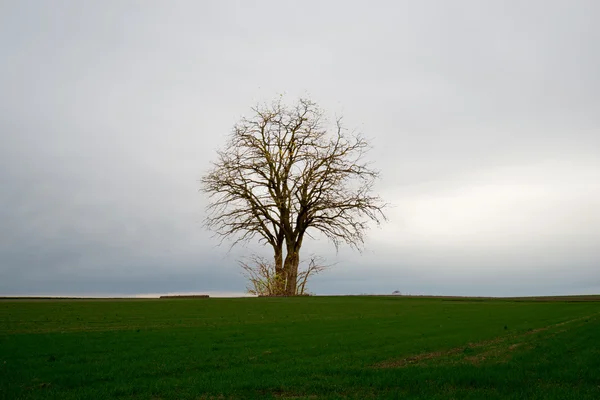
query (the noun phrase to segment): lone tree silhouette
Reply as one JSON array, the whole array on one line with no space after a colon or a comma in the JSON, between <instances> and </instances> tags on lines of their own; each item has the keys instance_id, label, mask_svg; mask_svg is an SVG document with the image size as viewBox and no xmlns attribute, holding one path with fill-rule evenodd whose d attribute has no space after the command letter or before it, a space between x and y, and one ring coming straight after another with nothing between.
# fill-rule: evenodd
<instances>
[{"instance_id":1,"label":"lone tree silhouette","mask_svg":"<svg viewBox=\"0 0 600 400\"><path fill-rule=\"evenodd\" d=\"M313 232L320 232L330 239L336 248L343 242L360 251L364 242L364 236L370 220L379 225L386 217L383 211L386 205L381 198L372 191L374 182L380 174L362 159L371 146L362 135L349 132L343 127L341 118L337 118L329 130L324 113L311 99L300 98L293 107L284 105L281 97L271 104L252 107L252 117L243 117L234 127L224 148L217 152L217 160L201 179L202 191L209 196L205 226L223 239L233 239L233 245L257 238L259 242L270 245L273 250L276 287L273 293L290 296L298 294L298 268L303 240Z\"/></svg>"}]
</instances>

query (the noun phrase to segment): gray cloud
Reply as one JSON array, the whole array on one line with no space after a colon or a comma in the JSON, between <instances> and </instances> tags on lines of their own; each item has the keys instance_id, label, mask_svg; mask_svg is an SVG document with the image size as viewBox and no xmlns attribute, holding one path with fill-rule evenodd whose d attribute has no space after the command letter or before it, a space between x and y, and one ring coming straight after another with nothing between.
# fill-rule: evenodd
<instances>
[{"instance_id":1,"label":"gray cloud","mask_svg":"<svg viewBox=\"0 0 600 400\"><path fill-rule=\"evenodd\" d=\"M337 255L324 240L308 242L306 251L324 254L339 266L315 280L312 288L319 293L390 292L397 289L415 293L495 295L598 292L600 283L598 242L600 238L600 166L596 158L600 144L600 50L600 31L594 18L600 11L597 1L429 1L417 2L304 2L300 4L273 2L96 2L58 1L48 4L26 0L0 4L0 88L0 294L120 293L125 294L187 291L244 291L244 283L235 264L238 257L259 249L254 244L228 254L200 225L206 200L197 192L198 180L235 122L251 105L285 92L290 100L307 93L333 114L344 114L346 123L373 138L373 158L384 175L378 189L392 204L390 224L373 229L361 257L343 248Z\"/></svg>"}]
</instances>

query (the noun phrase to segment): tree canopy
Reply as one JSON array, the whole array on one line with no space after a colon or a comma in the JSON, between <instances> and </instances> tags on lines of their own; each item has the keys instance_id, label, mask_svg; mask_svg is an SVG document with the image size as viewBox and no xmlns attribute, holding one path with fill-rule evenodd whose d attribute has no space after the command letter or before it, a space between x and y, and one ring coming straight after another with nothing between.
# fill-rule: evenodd
<instances>
[{"instance_id":1,"label":"tree canopy","mask_svg":"<svg viewBox=\"0 0 600 400\"><path fill-rule=\"evenodd\" d=\"M251 117L243 117L235 126L224 148L217 152L217 158L212 167L201 179L202 189L209 197L205 225L223 239L232 239L234 244L255 239L272 247L274 254L274 266L277 285L276 292L283 295L297 295L299 255L304 239L313 232L321 232L338 248L342 242L360 250L369 222L381 223L386 218L384 213L385 203L373 190L373 185L380 173L363 159L370 148L368 141L360 134L352 133L345 129L340 117L329 127L323 111L312 100L300 98L293 107L285 106L281 98L271 104L253 107Z\"/></svg>"}]
</instances>

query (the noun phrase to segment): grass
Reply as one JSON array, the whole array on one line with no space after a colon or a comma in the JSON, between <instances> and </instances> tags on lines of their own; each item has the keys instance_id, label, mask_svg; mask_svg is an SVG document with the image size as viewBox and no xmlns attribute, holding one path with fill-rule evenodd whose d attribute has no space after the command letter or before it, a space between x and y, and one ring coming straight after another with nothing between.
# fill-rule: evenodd
<instances>
[{"instance_id":1,"label":"grass","mask_svg":"<svg viewBox=\"0 0 600 400\"><path fill-rule=\"evenodd\" d=\"M273 399L449 399L600 399L600 303L592 301L577 302L561 298L541 301L478 299L379 297L311 297L301 298L188 299L94 301L90 300L0 301L0 399L235 399L240 398Z\"/></svg>"}]
</instances>

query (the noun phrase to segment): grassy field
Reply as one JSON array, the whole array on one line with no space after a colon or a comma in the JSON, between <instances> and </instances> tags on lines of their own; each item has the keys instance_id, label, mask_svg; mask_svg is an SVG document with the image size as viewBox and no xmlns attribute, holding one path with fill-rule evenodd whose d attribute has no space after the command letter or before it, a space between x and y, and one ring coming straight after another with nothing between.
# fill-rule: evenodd
<instances>
[{"instance_id":1,"label":"grassy field","mask_svg":"<svg viewBox=\"0 0 600 400\"><path fill-rule=\"evenodd\" d=\"M477 299L378 297L310 297L306 298L277 298L142 300L52 300L44 301L0 300L0 399L318 399L600 399L600 301L523 301Z\"/></svg>"}]
</instances>

